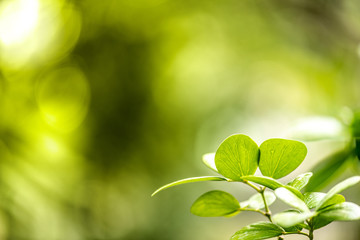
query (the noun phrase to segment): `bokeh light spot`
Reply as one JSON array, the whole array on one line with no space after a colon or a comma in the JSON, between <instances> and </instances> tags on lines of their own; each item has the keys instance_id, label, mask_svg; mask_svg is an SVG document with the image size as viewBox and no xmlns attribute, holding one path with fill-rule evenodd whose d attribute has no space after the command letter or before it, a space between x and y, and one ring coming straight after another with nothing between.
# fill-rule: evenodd
<instances>
[{"instance_id":1,"label":"bokeh light spot","mask_svg":"<svg viewBox=\"0 0 360 240\"><path fill-rule=\"evenodd\" d=\"M42 0L17 0L15 1L7 1L0 5L0 63L6 70L11 71L17 70L25 66L30 67L35 67L41 64L48 64L66 56L76 43L80 34L81 24L81 18L78 12L70 2L57 0L40 1Z\"/></svg>"},{"instance_id":2,"label":"bokeh light spot","mask_svg":"<svg viewBox=\"0 0 360 240\"><path fill-rule=\"evenodd\" d=\"M51 126L58 130L65 132L71 131L78 127L86 116L90 95L90 90L85 76L78 68L70 67L54 70L42 78L36 92L38 105L45 121Z\"/></svg>"},{"instance_id":3,"label":"bokeh light spot","mask_svg":"<svg viewBox=\"0 0 360 240\"><path fill-rule=\"evenodd\" d=\"M46 150L50 153L54 154L58 154L60 151L60 147L58 143L53 139L47 136L46 135L43 139L44 142L44 146Z\"/></svg>"},{"instance_id":4,"label":"bokeh light spot","mask_svg":"<svg viewBox=\"0 0 360 240\"><path fill-rule=\"evenodd\" d=\"M19 0L17 1L8 1L4 2L0 7L0 39L3 44L6 45L14 44L24 40L32 32L35 27L37 23L38 17L39 4L38 0Z\"/></svg>"}]
</instances>

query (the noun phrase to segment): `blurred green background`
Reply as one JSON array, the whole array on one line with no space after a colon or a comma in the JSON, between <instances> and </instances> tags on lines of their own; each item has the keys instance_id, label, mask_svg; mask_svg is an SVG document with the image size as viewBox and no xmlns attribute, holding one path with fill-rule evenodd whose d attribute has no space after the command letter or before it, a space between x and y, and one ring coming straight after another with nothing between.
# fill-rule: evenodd
<instances>
[{"instance_id":1,"label":"blurred green background","mask_svg":"<svg viewBox=\"0 0 360 240\"><path fill-rule=\"evenodd\" d=\"M288 136L298 119L310 116L344 117L348 111L345 107L353 109L360 107L360 60L359 56L360 30L360 2L356 0L339 1L331 0L231 0L227 1L151 0L85 0L81 1L51 0L1 0L0 5L0 239L69 240L88 239L151 240L210 240L229 239L232 234L246 224L262 218L252 214L227 219L221 218L203 219L189 214L191 203L206 190L224 188L245 200L249 195L241 185L225 186L221 183L203 183L171 189L151 199L150 194L158 187L168 182L187 177L212 174L201 162L202 154L214 151L224 138L233 133L246 133L259 143L268 138ZM339 223L331 225L318 233L319 239L335 240L347 233L346 239L359 240L359 223ZM308 144L309 154L300 172L311 168L319 159L343 145L342 140ZM345 193L352 201L360 203L359 187L354 187L355 194Z\"/></svg>"}]
</instances>

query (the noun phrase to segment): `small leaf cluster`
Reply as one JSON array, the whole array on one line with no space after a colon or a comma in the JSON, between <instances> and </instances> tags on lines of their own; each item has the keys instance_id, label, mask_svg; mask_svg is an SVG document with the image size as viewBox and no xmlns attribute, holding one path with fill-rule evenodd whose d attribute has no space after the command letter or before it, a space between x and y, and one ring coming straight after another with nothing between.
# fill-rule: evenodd
<instances>
[{"instance_id":1,"label":"small leaf cluster","mask_svg":"<svg viewBox=\"0 0 360 240\"><path fill-rule=\"evenodd\" d=\"M166 185L155 191L153 195L167 188L186 183L205 181L215 181L238 182L243 183L257 191L245 201L240 202L230 193L218 190L210 191L200 196L192 205L191 212L197 216L206 217L212 217L233 216L245 211L257 212L266 217L268 221L259 222L243 227L232 236L230 240L258 240L276 237L282 240L284 235L295 234L305 235L310 239L314 238L314 230L321 228L334 221L350 221L360 219L360 208L356 203L345 202L345 198L338 193L360 182L360 176L351 177L337 184L326 193L316 192L301 192L312 176L311 172L302 174L285 184L277 180L288 175L298 167L306 157L307 149L303 143L294 140L278 139L268 139L259 146L249 137L240 133L229 137L222 142L215 154L205 154L202 160L208 167L222 176L206 176L183 179ZM291 207L285 211L272 215L269 206L274 203L277 198ZM258 167L262 175L254 175Z\"/></svg>"}]
</instances>

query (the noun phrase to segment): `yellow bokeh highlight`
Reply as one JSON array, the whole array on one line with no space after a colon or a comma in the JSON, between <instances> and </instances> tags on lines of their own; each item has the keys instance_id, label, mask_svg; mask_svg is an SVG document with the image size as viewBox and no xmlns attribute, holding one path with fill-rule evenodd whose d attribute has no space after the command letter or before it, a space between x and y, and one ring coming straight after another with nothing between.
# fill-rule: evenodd
<instances>
[{"instance_id":1,"label":"yellow bokeh highlight","mask_svg":"<svg viewBox=\"0 0 360 240\"><path fill-rule=\"evenodd\" d=\"M44 136L43 139L44 146L46 151L49 153L53 154L57 154L60 153L61 148L60 147L58 143L52 138L48 136Z\"/></svg>"},{"instance_id":2,"label":"yellow bokeh highlight","mask_svg":"<svg viewBox=\"0 0 360 240\"><path fill-rule=\"evenodd\" d=\"M81 28L81 18L78 12L71 3L61 0L50 0L46 1L38 0L17 0L13 1L5 1L0 6L0 63L6 70L11 71L17 70L23 67L30 68L36 67L40 64L48 64L66 56L78 40Z\"/></svg>"},{"instance_id":3,"label":"yellow bokeh highlight","mask_svg":"<svg viewBox=\"0 0 360 240\"><path fill-rule=\"evenodd\" d=\"M7 46L18 43L27 39L37 24L39 7L39 0L16 0L14 1L6 1L1 4L0 9L0 39L2 43Z\"/></svg>"},{"instance_id":4,"label":"yellow bokeh highlight","mask_svg":"<svg viewBox=\"0 0 360 240\"><path fill-rule=\"evenodd\" d=\"M72 67L64 67L50 72L40 79L36 92L37 101L41 114L48 125L62 132L68 132L73 130L79 126L86 116L89 104L90 96L90 89L85 76L78 68Z\"/></svg>"}]
</instances>

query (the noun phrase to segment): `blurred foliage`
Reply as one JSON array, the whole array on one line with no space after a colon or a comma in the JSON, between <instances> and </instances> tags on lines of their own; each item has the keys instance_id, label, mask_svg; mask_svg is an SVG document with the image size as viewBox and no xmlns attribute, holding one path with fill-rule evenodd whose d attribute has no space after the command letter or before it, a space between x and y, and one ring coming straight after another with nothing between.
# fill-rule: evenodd
<instances>
[{"instance_id":1,"label":"blurred foliage","mask_svg":"<svg viewBox=\"0 0 360 240\"><path fill-rule=\"evenodd\" d=\"M198 174L204 171L199 160L203 153L214 151L222 139L235 132L248 133L258 142L271 137L281 137L301 116L324 115L337 117L343 106L359 109L360 95L359 77L360 4L355 0L344 1L306 0L215 1L143 0L122 1L20 0L1 0L0 8L0 239L107 239L146 240L221 239L229 228L237 229L239 223L211 222L219 231L206 235L201 231L210 224L199 225L197 218L182 214L198 192L170 192L153 202L150 193L164 182ZM309 153L311 161L319 158L314 151Z\"/></svg>"}]
</instances>

